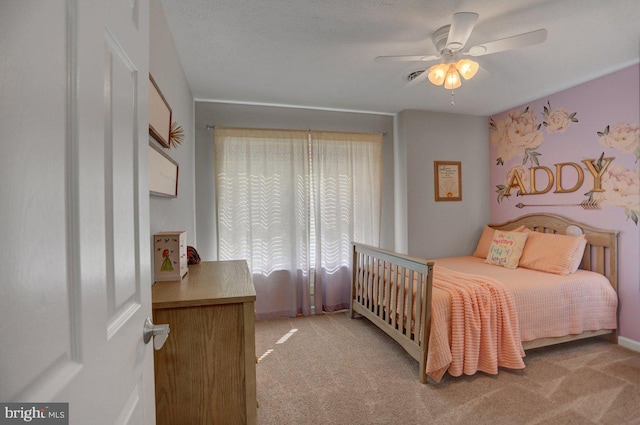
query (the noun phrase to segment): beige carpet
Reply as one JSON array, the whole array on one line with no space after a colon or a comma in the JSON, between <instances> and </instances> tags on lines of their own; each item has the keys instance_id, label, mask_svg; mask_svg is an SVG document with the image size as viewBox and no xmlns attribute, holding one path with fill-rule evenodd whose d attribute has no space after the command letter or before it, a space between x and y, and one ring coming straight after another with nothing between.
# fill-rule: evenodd
<instances>
[{"instance_id":1,"label":"beige carpet","mask_svg":"<svg viewBox=\"0 0 640 425\"><path fill-rule=\"evenodd\" d=\"M640 354L599 339L571 343L529 351L525 359L526 369L519 371L501 370L497 376L482 374L455 378L448 375L439 383L420 384L417 377L417 362L407 355L397 343L365 319L350 319L347 312L301 318L260 321L256 323L256 347L260 361L257 366L258 424L423 424L432 423L440 425L457 424L525 425L544 424L640 424Z\"/></svg>"}]
</instances>

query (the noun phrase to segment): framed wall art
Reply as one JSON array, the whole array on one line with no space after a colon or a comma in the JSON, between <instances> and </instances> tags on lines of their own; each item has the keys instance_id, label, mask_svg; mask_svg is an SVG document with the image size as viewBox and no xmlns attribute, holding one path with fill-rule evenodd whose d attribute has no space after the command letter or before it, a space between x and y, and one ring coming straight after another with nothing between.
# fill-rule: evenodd
<instances>
[{"instance_id":1,"label":"framed wall art","mask_svg":"<svg viewBox=\"0 0 640 425\"><path fill-rule=\"evenodd\" d=\"M177 197L178 191L178 177L179 167L178 163L171 158L152 142L150 141L148 151L149 177L149 190L151 195L167 197Z\"/></svg>"},{"instance_id":2,"label":"framed wall art","mask_svg":"<svg viewBox=\"0 0 640 425\"><path fill-rule=\"evenodd\" d=\"M170 135L172 122L172 110L150 73L149 76L150 81L149 88L149 132L156 141L166 148L169 148Z\"/></svg>"},{"instance_id":3,"label":"framed wall art","mask_svg":"<svg viewBox=\"0 0 640 425\"><path fill-rule=\"evenodd\" d=\"M449 161L434 161L434 177L435 201L462 201L462 188L461 184L462 180L461 173L461 162Z\"/></svg>"}]
</instances>

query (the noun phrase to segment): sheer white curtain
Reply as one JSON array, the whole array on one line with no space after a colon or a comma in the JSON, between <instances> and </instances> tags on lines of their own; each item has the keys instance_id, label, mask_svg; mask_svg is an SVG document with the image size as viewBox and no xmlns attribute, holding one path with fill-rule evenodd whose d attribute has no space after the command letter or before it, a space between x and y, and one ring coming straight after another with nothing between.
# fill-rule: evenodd
<instances>
[{"instance_id":1,"label":"sheer white curtain","mask_svg":"<svg viewBox=\"0 0 640 425\"><path fill-rule=\"evenodd\" d=\"M315 302L316 310L333 311L349 307L350 289L351 245L352 241L378 246L380 230L381 186L382 169L381 160L382 138L381 134L345 133L338 132L311 132L312 182L312 216L314 223L312 230L313 254L315 270Z\"/></svg>"},{"instance_id":2,"label":"sheer white curtain","mask_svg":"<svg viewBox=\"0 0 640 425\"><path fill-rule=\"evenodd\" d=\"M381 176L381 134L363 134L221 128L215 127L215 147L217 178L216 191L218 210L218 248L220 260L246 259L252 272L257 294L256 308L259 318L312 313L311 294L315 287L314 305L316 312L337 310L348 306L350 290L350 244L352 240L377 245L379 236Z\"/></svg>"},{"instance_id":3,"label":"sheer white curtain","mask_svg":"<svg viewBox=\"0 0 640 425\"><path fill-rule=\"evenodd\" d=\"M216 191L218 210L218 247L220 260L246 259L253 276L257 294L256 309L262 317L283 316L294 316L298 314L309 314L309 273L310 267L308 251L309 241L309 156L308 133L304 131L284 131L237 129L215 128L215 149L217 176Z\"/></svg>"}]
</instances>

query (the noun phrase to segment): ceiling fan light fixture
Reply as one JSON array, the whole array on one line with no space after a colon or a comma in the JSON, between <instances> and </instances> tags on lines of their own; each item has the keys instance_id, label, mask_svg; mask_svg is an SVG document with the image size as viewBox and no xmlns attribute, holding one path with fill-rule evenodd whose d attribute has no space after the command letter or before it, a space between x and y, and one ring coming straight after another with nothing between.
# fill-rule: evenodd
<instances>
[{"instance_id":1,"label":"ceiling fan light fixture","mask_svg":"<svg viewBox=\"0 0 640 425\"><path fill-rule=\"evenodd\" d=\"M468 59L461 59L456 63L456 67L461 76L466 80L473 78L476 74L479 68L478 63Z\"/></svg>"},{"instance_id":2,"label":"ceiling fan light fixture","mask_svg":"<svg viewBox=\"0 0 640 425\"><path fill-rule=\"evenodd\" d=\"M460 76L456 68L455 64L450 64L447 72L445 77L444 88L450 90L456 89L461 86L461 81Z\"/></svg>"},{"instance_id":3,"label":"ceiling fan light fixture","mask_svg":"<svg viewBox=\"0 0 640 425\"><path fill-rule=\"evenodd\" d=\"M438 53L423 56L413 55L387 56L379 56L374 59L378 61L417 61L428 62L436 60L440 60L439 64L411 72L406 78L408 82L405 87L422 82L428 78L431 83L452 91L461 86L461 79L469 80L473 78L479 70L479 64L472 60L463 57L474 57L487 55L538 44L544 42L547 36L547 29L540 29L486 42L466 48L472 32L478 19L478 14L474 12L458 12L453 15L451 24L440 27L431 34L431 40Z\"/></svg>"},{"instance_id":4,"label":"ceiling fan light fixture","mask_svg":"<svg viewBox=\"0 0 640 425\"><path fill-rule=\"evenodd\" d=\"M445 81L446 74L449 69L449 64L440 64L431 66L428 70L428 78L431 83L435 85L442 85Z\"/></svg>"},{"instance_id":5,"label":"ceiling fan light fixture","mask_svg":"<svg viewBox=\"0 0 640 425\"><path fill-rule=\"evenodd\" d=\"M452 90L461 86L461 76L466 80L471 79L477 72L480 66L476 62L466 59L461 59L456 62L441 63L430 67L427 71L429 80L432 84L440 86L444 84L445 89Z\"/></svg>"}]
</instances>

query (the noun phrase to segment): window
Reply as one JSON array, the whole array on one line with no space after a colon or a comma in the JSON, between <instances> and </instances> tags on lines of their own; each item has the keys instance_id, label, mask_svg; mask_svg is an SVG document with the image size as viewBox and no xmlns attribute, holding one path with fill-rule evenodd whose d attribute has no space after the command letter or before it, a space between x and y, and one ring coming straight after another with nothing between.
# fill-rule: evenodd
<instances>
[{"instance_id":1,"label":"window","mask_svg":"<svg viewBox=\"0 0 640 425\"><path fill-rule=\"evenodd\" d=\"M257 294L256 308L260 317L306 314L316 311L331 311L348 307L350 292L350 269L351 241L379 245L382 135L376 134L243 129L217 128L215 134L217 181L216 190L218 210L218 243L220 260L246 259L252 272Z\"/></svg>"}]
</instances>

